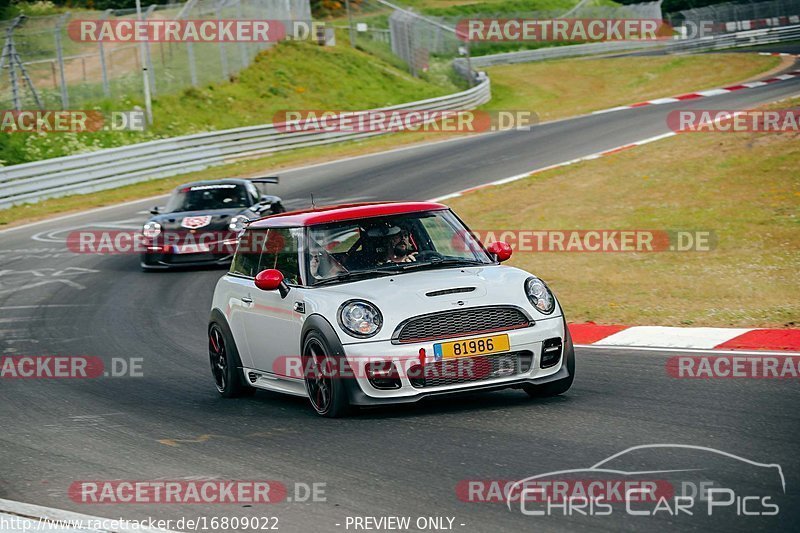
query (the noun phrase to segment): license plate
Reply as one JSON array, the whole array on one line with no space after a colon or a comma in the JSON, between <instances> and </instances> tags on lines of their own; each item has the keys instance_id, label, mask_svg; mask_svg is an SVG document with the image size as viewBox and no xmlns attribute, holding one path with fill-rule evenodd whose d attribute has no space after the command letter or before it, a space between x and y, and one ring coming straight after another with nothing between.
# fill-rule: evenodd
<instances>
[{"instance_id":1,"label":"license plate","mask_svg":"<svg viewBox=\"0 0 800 533\"><path fill-rule=\"evenodd\" d=\"M434 354L437 359L448 359L495 353L509 351L510 345L508 334L483 337L465 340L434 344Z\"/></svg>"},{"instance_id":2,"label":"license plate","mask_svg":"<svg viewBox=\"0 0 800 533\"><path fill-rule=\"evenodd\" d=\"M210 251L210 245L203 243L199 243L197 244L189 244L181 245L177 247L177 254L188 254L205 253Z\"/></svg>"}]
</instances>

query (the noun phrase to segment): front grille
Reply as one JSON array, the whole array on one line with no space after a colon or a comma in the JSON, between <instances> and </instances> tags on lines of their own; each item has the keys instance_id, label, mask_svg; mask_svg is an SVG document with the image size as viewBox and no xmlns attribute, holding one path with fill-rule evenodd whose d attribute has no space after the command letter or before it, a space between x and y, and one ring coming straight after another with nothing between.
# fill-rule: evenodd
<instances>
[{"instance_id":1,"label":"front grille","mask_svg":"<svg viewBox=\"0 0 800 533\"><path fill-rule=\"evenodd\" d=\"M408 370L409 380L413 388L426 388L484 381L491 379L516 375L526 371L521 365L521 360L528 360L527 366L529 370L532 356L531 352L514 352L510 353L494 354L480 356L445 360L426 364L423 368L418 365Z\"/></svg>"},{"instance_id":2,"label":"front grille","mask_svg":"<svg viewBox=\"0 0 800 533\"><path fill-rule=\"evenodd\" d=\"M526 327L532 323L527 316L519 309L515 307L478 307L419 316L409 319L401 324L395 332L393 340L400 343L409 343L487 333Z\"/></svg>"},{"instance_id":3,"label":"front grille","mask_svg":"<svg viewBox=\"0 0 800 533\"><path fill-rule=\"evenodd\" d=\"M220 260L226 256L222 254L216 254L204 252L205 253L183 254L175 254L165 255L163 259L166 263L178 265L201 262L212 262Z\"/></svg>"}]
</instances>

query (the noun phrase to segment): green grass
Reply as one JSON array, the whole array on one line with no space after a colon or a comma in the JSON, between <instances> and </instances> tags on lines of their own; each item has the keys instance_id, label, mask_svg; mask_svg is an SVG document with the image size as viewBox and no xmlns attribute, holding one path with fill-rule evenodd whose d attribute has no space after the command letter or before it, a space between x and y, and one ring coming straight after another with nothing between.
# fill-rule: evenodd
<instances>
[{"instance_id":1,"label":"green grass","mask_svg":"<svg viewBox=\"0 0 800 533\"><path fill-rule=\"evenodd\" d=\"M491 67L486 69L492 82L493 99L486 107L492 109L533 111L543 120L572 116L601 109L722 86L755 76L781 64L778 57L734 53L687 56L673 56L596 59L568 59Z\"/></svg>"},{"instance_id":2,"label":"green grass","mask_svg":"<svg viewBox=\"0 0 800 533\"><path fill-rule=\"evenodd\" d=\"M473 229L578 230L600 229L689 230L714 232L718 244L712 251L637 253L516 253L509 263L536 273L548 282L561 299L570 321L625 324L757 327L795 327L799 326L800 249L800 177L796 170L800 155L800 135L789 133L698 133L686 134L602 158L544 172L510 184L476 191L448 202ZM771 107L787 109L800 105L800 98ZM515 209L486 211L486 205L514 205ZM566 202L539 202L539 198L565 198Z\"/></svg>"}]
</instances>

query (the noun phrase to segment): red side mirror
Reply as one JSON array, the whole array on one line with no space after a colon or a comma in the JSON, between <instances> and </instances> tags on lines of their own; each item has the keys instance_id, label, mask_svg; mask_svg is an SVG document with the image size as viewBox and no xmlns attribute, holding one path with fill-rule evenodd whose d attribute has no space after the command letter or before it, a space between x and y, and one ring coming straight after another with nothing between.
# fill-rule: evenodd
<instances>
[{"instance_id":1,"label":"red side mirror","mask_svg":"<svg viewBox=\"0 0 800 533\"><path fill-rule=\"evenodd\" d=\"M488 245L487 250L496 256L498 261L503 262L509 259L512 255L512 249L510 245L502 241L492 242L492 243Z\"/></svg>"},{"instance_id":2,"label":"red side mirror","mask_svg":"<svg viewBox=\"0 0 800 533\"><path fill-rule=\"evenodd\" d=\"M259 272L255 278L255 284L257 288L266 291L271 291L279 289L283 283L284 277L280 271L275 269L268 269Z\"/></svg>"}]
</instances>

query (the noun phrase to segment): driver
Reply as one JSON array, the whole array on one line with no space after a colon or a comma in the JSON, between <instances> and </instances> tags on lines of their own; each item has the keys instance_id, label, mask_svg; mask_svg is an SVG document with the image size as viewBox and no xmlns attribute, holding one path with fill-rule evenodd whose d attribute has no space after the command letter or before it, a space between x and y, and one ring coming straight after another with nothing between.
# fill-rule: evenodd
<instances>
[{"instance_id":1,"label":"driver","mask_svg":"<svg viewBox=\"0 0 800 533\"><path fill-rule=\"evenodd\" d=\"M373 227L368 232L368 236L376 239L377 243L375 248L378 265L389 263L398 263L415 262L417 253L411 251L413 248L410 242L408 231L404 230L398 226L388 225Z\"/></svg>"},{"instance_id":2,"label":"driver","mask_svg":"<svg viewBox=\"0 0 800 533\"><path fill-rule=\"evenodd\" d=\"M318 243L312 239L309 249L309 269L311 274L315 279L319 280L333 277L341 273L347 272L346 268L329 253Z\"/></svg>"}]
</instances>

